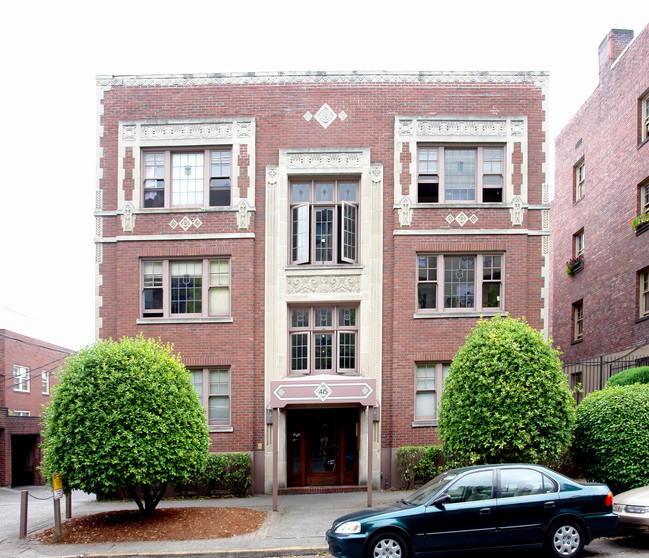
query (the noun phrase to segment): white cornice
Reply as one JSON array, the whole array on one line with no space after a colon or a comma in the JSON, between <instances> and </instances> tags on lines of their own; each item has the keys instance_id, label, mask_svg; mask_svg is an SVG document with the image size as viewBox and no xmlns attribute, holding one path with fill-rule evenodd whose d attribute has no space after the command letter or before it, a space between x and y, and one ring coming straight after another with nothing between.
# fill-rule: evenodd
<instances>
[{"instance_id":1,"label":"white cornice","mask_svg":"<svg viewBox=\"0 0 649 558\"><path fill-rule=\"evenodd\" d=\"M524 71L516 72L456 72L452 71L406 72L373 71L361 72L345 72L341 71L327 72L267 72L155 75L101 75L96 77L97 87L108 88L119 86L182 86L238 84L262 85L269 84L314 83L446 83L530 83L542 86L548 85L549 73Z\"/></svg>"}]
</instances>

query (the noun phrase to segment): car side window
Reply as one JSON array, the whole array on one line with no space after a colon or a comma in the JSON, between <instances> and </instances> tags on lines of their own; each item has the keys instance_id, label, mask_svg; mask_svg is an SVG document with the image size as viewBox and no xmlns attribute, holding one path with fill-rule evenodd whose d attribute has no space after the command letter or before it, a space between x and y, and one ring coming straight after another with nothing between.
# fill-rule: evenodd
<instances>
[{"instance_id":1,"label":"car side window","mask_svg":"<svg viewBox=\"0 0 649 558\"><path fill-rule=\"evenodd\" d=\"M556 491L556 483L541 473L531 469L502 469L500 472L500 498L506 498L539 494L546 494Z\"/></svg>"},{"instance_id":2,"label":"car side window","mask_svg":"<svg viewBox=\"0 0 649 558\"><path fill-rule=\"evenodd\" d=\"M491 470L480 471L469 473L456 481L446 492L451 498L450 503L457 503L490 499L492 496L493 475Z\"/></svg>"}]
</instances>

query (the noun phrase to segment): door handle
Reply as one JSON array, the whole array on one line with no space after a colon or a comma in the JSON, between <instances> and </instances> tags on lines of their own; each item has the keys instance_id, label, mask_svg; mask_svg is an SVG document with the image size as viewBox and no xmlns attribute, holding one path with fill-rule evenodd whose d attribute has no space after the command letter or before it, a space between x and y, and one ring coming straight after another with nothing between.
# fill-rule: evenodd
<instances>
[{"instance_id":1,"label":"door handle","mask_svg":"<svg viewBox=\"0 0 649 558\"><path fill-rule=\"evenodd\" d=\"M544 504L544 508L548 508L548 509L556 507L555 506L555 502L553 501L549 501L551 502L547 502Z\"/></svg>"},{"instance_id":2,"label":"door handle","mask_svg":"<svg viewBox=\"0 0 649 558\"><path fill-rule=\"evenodd\" d=\"M491 510L490 508L481 508L479 512L480 515L486 515L490 514Z\"/></svg>"}]
</instances>

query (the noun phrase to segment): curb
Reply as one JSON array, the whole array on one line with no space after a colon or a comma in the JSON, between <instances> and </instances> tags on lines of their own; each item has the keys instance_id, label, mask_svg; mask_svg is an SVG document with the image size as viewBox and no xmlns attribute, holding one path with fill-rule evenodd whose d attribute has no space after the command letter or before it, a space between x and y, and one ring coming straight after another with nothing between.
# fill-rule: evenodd
<instances>
[{"instance_id":1,"label":"curb","mask_svg":"<svg viewBox=\"0 0 649 558\"><path fill-rule=\"evenodd\" d=\"M285 548L251 549L206 551L166 552L152 553L148 552L142 553L86 553L64 556L60 558L249 558L273 558L314 555L325 553L328 554L328 547L287 547Z\"/></svg>"}]
</instances>

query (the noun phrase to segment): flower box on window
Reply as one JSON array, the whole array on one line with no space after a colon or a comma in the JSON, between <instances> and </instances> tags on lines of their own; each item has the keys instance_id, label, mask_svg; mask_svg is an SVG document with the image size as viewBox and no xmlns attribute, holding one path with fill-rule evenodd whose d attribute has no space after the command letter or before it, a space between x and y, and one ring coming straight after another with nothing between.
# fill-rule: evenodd
<instances>
[{"instance_id":1,"label":"flower box on window","mask_svg":"<svg viewBox=\"0 0 649 558\"><path fill-rule=\"evenodd\" d=\"M636 235L642 234L645 230L649 229L649 213L645 213L647 214L640 215L633 219L631 223L632 228L635 230Z\"/></svg>"},{"instance_id":2,"label":"flower box on window","mask_svg":"<svg viewBox=\"0 0 649 558\"><path fill-rule=\"evenodd\" d=\"M570 277L572 277L583 269L584 261L584 256L580 255L566 262L566 274Z\"/></svg>"}]
</instances>

